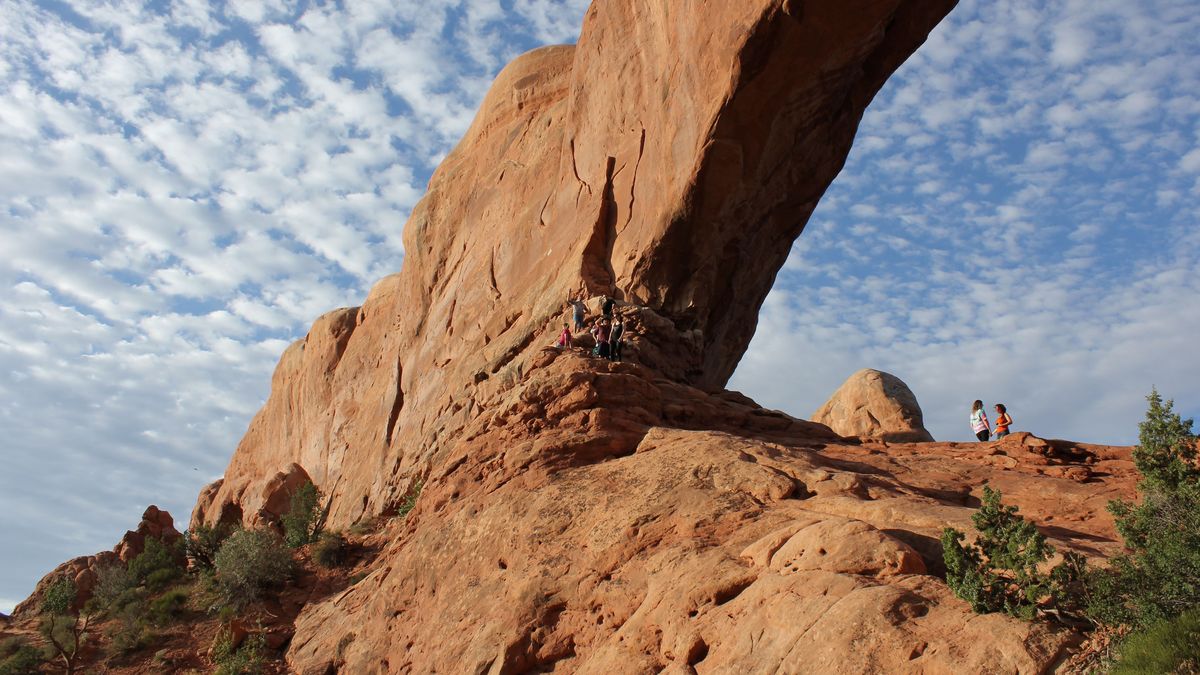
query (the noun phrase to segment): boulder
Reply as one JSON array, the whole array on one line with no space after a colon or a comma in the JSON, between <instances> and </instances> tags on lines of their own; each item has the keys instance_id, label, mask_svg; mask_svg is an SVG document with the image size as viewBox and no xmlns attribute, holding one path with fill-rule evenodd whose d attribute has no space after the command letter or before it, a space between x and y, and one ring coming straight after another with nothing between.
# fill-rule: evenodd
<instances>
[{"instance_id":1,"label":"boulder","mask_svg":"<svg viewBox=\"0 0 1200 675\"><path fill-rule=\"evenodd\" d=\"M892 374L872 369L863 369L851 375L825 403L812 416L812 421L824 424L840 435L893 442L930 442L935 440L923 426L923 415L915 395L904 382Z\"/></svg>"}]
</instances>

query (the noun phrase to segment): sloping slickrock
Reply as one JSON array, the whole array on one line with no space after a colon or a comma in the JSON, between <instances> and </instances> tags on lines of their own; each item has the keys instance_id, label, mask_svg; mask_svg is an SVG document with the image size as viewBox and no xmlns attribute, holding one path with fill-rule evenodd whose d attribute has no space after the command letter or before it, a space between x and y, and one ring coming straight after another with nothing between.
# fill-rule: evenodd
<instances>
[{"instance_id":1,"label":"sloping slickrock","mask_svg":"<svg viewBox=\"0 0 1200 675\"><path fill-rule=\"evenodd\" d=\"M412 514L389 525L390 544L373 573L338 597L303 610L287 660L296 672L720 672L1046 672L1078 638L1054 625L975 615L930 572L941 566L937 538L946 524L966 529L983 483L1028 485L1019 497L1039 491L1070 493L1061 503L1074 510L1076 494L1099 503L1096 488L1046 476L1031 486L1036 467L994 467L981 452L968 456L958 446L912 444L913 454L893 457L877 449L813 437L804 422L774 430L757 426L745 407L661 381L639 365L597 366L584 356L549 353L517 389L491 407L495 416L472 425L447 462L433 473ZM726 431L684 430L678 419L655 425L655 409L697 409L707 400L709 426L726 426ZM1062 525L1078 528L1078 543L1088 547L1111 533L1111 521L1069 523L1060 510ZM1077 549L1069 529L1050 533L1056 545ZM565 404L546 408L546 398Z\"/></svg>"},{"instance_id":2,"label":"sloping slickrock","mask_svg":"<svg viewBox=\"0 0 1200 675\"><path fill-rule=\"evenodd\" d=\"M904 382L892 374L872 369L863 369L850 376L827 401L812 416L812 421L824 424L840 435L897 442L932 442L934 437L923 427L923 415L915 395Z\"/></svg>"}]
</instances>

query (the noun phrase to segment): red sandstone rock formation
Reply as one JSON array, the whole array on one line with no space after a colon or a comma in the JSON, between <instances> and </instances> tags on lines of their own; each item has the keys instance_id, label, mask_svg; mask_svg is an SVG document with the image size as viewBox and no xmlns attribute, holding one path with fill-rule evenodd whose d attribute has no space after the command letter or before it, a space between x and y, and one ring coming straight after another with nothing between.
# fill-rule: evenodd
<instances>
[{"instance_id":1,"label":"red sandstone rock formation","mask_svg":"<svg viewBox=\"0 0 1200 675\"><path fill-rule=\"evenodd\" d=\"M985 480L1026 498L1055 482L1054 495L1080 493L1057 542L1099 554L1112 529L1096 505L1123 485L1096 487L1052 474L1060 465L1022 444L887 452L842 443L827 428L761 409L742 396L720 391L750 340L761 301L818 199L841 166L864 108L883 82L954 3L950 1L881 0L843 4L754 0L683 7L630 0L594 4L577 46L545 48L518 59L500 74L466 137L442 164L405 229L405 268L376 285L362 307L329 313L283 355L269 400L252 424L221 483L204 492L192 518L206 523L240 515L249 525L269 520L270 487L279 471L296 463L333 499L330 523L335 527L390 511L418 480L426 486L416 511L394 529L376 572L346 592L303 611L287 659L296 672L519 672L537 668L570 671L1041 671L1056 663L1075 636L1052 627L972 615L934 575L941 563L935 540L944 524L966 525L973 496ZM614 295L631 329L630 363L614 365L548 349L568 297ZM1023 453L1036 457L1039 474L1022 470Z\"/></svg>"},{"instance_id":2,"label":"red sandstone rock formation","mask_svg":"<svg viewBox=\"0 0 1200 675\"><path fill-rule=\"evenodd\" d=\"M145 511L137 528L127 532L112 550L75 558L60 565L41 579L30 596L15 607L12 616L17 619L25 619L39 611L39 605L46 589L60 578L67 577L75 582L77 591L74 607L78 610L91 596L97 580L97 572L102 566L127 563L142 553L147 538L155 538L172 545L181 536L174 526L173 519L169 513L151 504Z\"/></svg>"},{"instance_id":3,"label":"red sandstone rock formation","mask_svg":"<svg viewBox=\"0 0 1200 675\"><path fill-rule=\"evenodd\" d=\"M818 199L842 165L861 114L875 92L954 4L953 0L867 0L844 3L756 0L711 3L608 0L590 8L577 46L544 48L521 57L501 73L461 145L443 161L405 230L405 268L375 285L362 307L329 312L284 353L273 377L271 397L253 421L222 479L201 493L192 521L272 524L289 489L309 478L333 499L328 524L338 529L367 516L388 516L418 481L425 486L413 513L385 525L389 543L369 576L336 596L306 606L286 657L298 673L356 672L1042 672L1055 666L1078 636L1055 626L973 615L941 582L937 535L945 524L966 529L983 482L991 483L1043 523L1056 545L1103 557L1116 545L1103 502L1133 488L1127 453L1017 435L994 444L896 444L844 440L826 427L762 408L723 387L750 339L761 302ZM630 327L629 363L615 364L549 348L569 296L613 295Z\"/></svg>"},{"instance_id":4,"label":"red sandstone rock formation","mask_svg":"<svg viewBox=\"0 0 1200 675\"><path fill-rule=\"evenodd\" d=\"M275 372L271 398L250 426L219 487L205 492L193 517L210 523L239 507L248 523L258 522L243 502L281 469L296 462L334 499L329 522L336 526L389 510L414 482L441 462L466 425L483 413L482 402L518 384L539 347L551 342L567 296L610 294L631 307L638 323L631 356L666 377L710 389L724 385L751 338L759 307L796 236L844 161L863 111L876 91L953 5L953 0L874 0L847 4L760 0L697 4L615 0L596 4L588 11L578 45L540 49L517 59L499 75L462 143L442 162L404 231L406 257L402 271L377 283L361 308L337 310L317 320L307 338L288 349Z\"/></svg>"},{"instance_id":5,"label":"red sandstone rock formation","mask_svg":"<svg viewBox=\"0 0 1200 675\"><path fill-rule=\"evenodd\" d=\"M825 403L812 416L813 421L826 425L840 435L900 442L927 442L935 440L924 427L922 411L914 394L902 380L891 374L871 369L863 369L851 375Z\"/></svg>"}]
</instances>

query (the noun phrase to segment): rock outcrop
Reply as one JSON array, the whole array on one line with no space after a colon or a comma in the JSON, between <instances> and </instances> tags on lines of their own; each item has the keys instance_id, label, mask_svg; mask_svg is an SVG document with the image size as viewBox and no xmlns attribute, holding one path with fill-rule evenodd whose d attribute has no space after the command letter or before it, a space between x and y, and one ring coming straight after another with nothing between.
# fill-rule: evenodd
<instances>
[{"instance_id":1,"label":"rock outcrop","mask_svg":"<svg viewBox=\"0 0 1200 675\"><path fill-rule=\"evenodd\" d=\"M76 585L75 609L81 607L91 596L96 583L98 570L107 565L126 564L144 551L146 538L160 539L167 544L174 544L181 536L174 526L174 520L168 512L152 505L145 510L139 523L135 530L127 531L112 550L75 558L60 565L42 578L31 595L14 608L12 618L25 619L37 612L45 591L50 585L61 578L70 578Z\"/></svg>"},{"instance_id":2,"label":"rock outcrop","mask_svg":"<svg viewBox=\"0 0 1200 675\"><path fill-rule=\"evenodd\" d=\"M991 484L1040 524L1056 546L1100 558L1120 550L1106 502L1130 496L1135 478L1128 450L1021 440L991 444L844 444L820 427L763 411L742 400L669 382L641 365L600 363L580 353L545 350L517 388L485 407L489 412L470 426L445 462L432 471L413 513L388 525L388 545L374 571L340 597L306 607L299 617L287 661L296 673L378 672L1046 672L1079 640L1065 629L998 616L976 616L945 587L938 536L947 524L967 531L984 484ZM1085 465L1108 480L1080 482L1064 474Z\"/></svg>"},{"instance_id":3,"label":"rock outcrop","mask_svg":"<svg viewBox=\"0 0 1200 675\"><path fill-rule=\"evenodd\" d=\"M1028 481L1080 496L1056 543L1100 556L1111 532L1101 501L1129 486L1095 486L1054 474L1062 462L1013 442L985 455L951 446L917 455L844 444L827 427L763 410L745 397L721 390L753 334L757 312L793 242L846 156L862 111L880 86L954 4L952 0L878 0L846 4L759 0L688 5L613 0L592 5L577 46L544 48L521 57L502 71L462 143L441 164L405 230L405 268L377 284L361 307L327 313L279 361L268 402L252 423L221 483L203 492L192 519L270 521L266 504L281 471L296 464L333 499L328 519L333 528L389 513L419 484L425 485L414 512L389 525L390 541L372 574L342 594L303 609L286 659L296 672L749 671L1046 671L1077 638L1069 631L997 617L975 617L941 583L937 536L946 523L964 527L982 481L1008 486L1019 499L1040 493ZM600 362L574 350L549 349L567 299L612 295L629 330L629 363Z\"/></svg>"},{"instance_id":4,"label":"rock outcrop","mask_svg":"<svg viewBox=\"0 0 1200 675\"><path fill-rule=\"evenodd\" d=\"M933 438L923 425L923 415L915 395L904 382L892 374L872 369L863 369L851 375L819 409L813 413L812 420L826 425L839 435L896 442L932 442Z\"/></svg>"}]
</instances>

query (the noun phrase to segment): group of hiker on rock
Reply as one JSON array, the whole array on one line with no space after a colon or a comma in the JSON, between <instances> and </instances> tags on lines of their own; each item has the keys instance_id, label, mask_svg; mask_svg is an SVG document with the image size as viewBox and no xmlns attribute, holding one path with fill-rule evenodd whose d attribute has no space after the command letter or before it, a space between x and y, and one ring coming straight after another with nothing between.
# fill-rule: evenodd
<instances>
[{"instance_id":1,"label":"group of hiker on rock","mask_svg":"<svg viewBox=\"0 0 1200 675\"><path fill-rule=\"evenodd\" d=\"M615 300L607 296L601 296L601 316L593 319L589 330L586 320L587 307L580 298L574 297L567 300L567 305L573 316L574 333L590 332L595 342L591 355L616 362L622 361L622 348L629 333L625 321L619 317L614 317ZM555 344L559 349L573 347L573 333L568 323L564 322L562 330Z\"/></svg>"},{"instance_id":2,"label":"group of hiker on rock","mask_svg":"<svg viewBox=\"0 0 1200 675\"><path fill-rule=\"evenodd\" d=\"M999 403L995 405L996 418L994 432L989 422L981 400L975 400L973 404L970 419L971 428L980 442L986 442L993 436L997 440L1009 435L1012 419L1007 412L1005 404Z\"/></svg>"}]
</instances>

